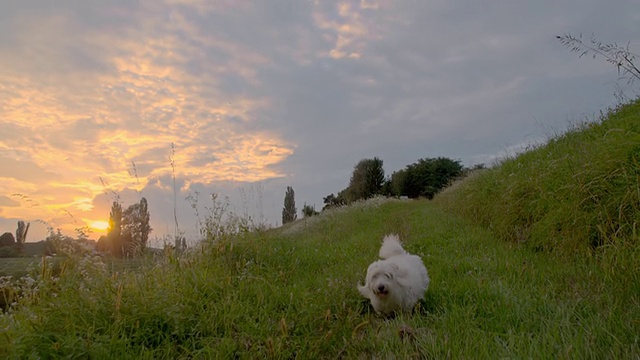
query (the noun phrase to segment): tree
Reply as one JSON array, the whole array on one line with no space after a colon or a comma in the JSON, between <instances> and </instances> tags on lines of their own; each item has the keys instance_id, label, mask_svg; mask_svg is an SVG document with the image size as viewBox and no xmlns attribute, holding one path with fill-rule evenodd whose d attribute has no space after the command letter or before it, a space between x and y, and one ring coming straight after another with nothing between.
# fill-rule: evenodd
<instances>
[{"instance_id":1,"label":"tree","mask_svg":"<svg viewBox=\"0 0 640 360\"><path fill-rule=\"evenodd\" d=\"M10 232L4 232L0 237L0 247L11 246L15 245L15 240L14 235Z\"/></svg>"},{"instance_id":2,"label":"tree","mask_svg":"<svg viewBox=\"0 0 640 360\"><path fill-rule=\"evenodd\" d=\"M372 159L364 159L357 163L355 166L348 186L347 199L350 202L356 201L362 199L367 199L379 194L380 194L385 180L382 160L376 157Z\"/></svg>"},{"instance_id":3,"label":"tree","mask_svg":"<svg viewBox=\"0 0 640 360\"><path fill-rule=\"evenodd\" d=\"M404 188L408 170L404 169L395 172L392 174L389 183L389 190L392 196L399 197L405 195Z\"/></svg>"},{"instance_id":4,"label":"tree","mask_svg":"<svg viewBox=\"0 0 640 360\"><path fill-rule=\"evenodd\" d=\"M26 226L24 221L20 220L19 222L18 220L18 226L16 232L16 242L19 244L24 244L26 241L27 234L31 223L27 223Z\"/></svg>"},{"instance_id":5,"label":"tree","mask_svg":"<svg viewBox=\"0 0 640 360\"><path fill-rule=\"evenodd\" d=\"M86 246L86 239L74 239L74 238L63 234L60 229L54 230L51 226L48 229L49 234L45 239L45 248L44 253L47 255L63 254L70 255L86 254L93 250L93 247Z\"/></svg>"},{"instance_id":6,"label":"tree","mask_svg":"<svg viewBox=\"0 0 640 360\"><path fill-rule=\"evenodd\" d=\"M348 187L339 192L337 195L331 194L323 198L324 205L323 210L338 206L346 205L361 199L367 199L377 195L381 195L386 193L385 184L386 183L382 160L376 157L372 159L362 159L355 165L349 183Z\"/></svg>"},{"instance_id":7,"label":"tree","mask_svg":"<svg viewBox=\"0 0 640 360\"><path fill-rule=\"evenodd\" d=\"M454 179L462 174L462 166L459 161L456 161L443 157L433 158L419 159L418 162L408 165L405 169L393 174L392 179L392 188L397 189L393 191L399 191L398 195L416 198L421 196L432 199L436 193L449 184Z\"/></svg>"},{"instance_id":8,"label":"tree","mask_svg":"<svg viewBox=\"0 0 640 360\"><path fill-rule=\"evenodd\" d=\"M109 243L108 236L107 236L101 235L103 236L100 236L96 244L96 249L101 252L108 253L106 252L111 252L110 244Z\"/></svg>"},{"instance_id":9,"label":"tree","mask_svg":"<svg viewBox=\"0 0 640 360\"><path fill-rule=\"evenodd\" d=\"M124 245L121 240L122 222L122 207L120 203L114 201L110 213L109 222L109 226L107 234L107 242L110 246L110 250L113 256L122 256L124 253Z\"/></svg>"},{"instance_id":10,"label":"tree","mask_svg":"<svg viewBox=\"0 0 640 360\"><path fill-rule=\"evenodd\" d=\"M385 180L385 175L383 167L383 161L375 156L373 159L368 162L368 165L366 170L365 179L366 198L372 197L381 193Z\"/></svg>"},{"instance_id":11,"label":"tree","mask_svg":"<svg viewBox=\"0 0 640 360\"><path fill-rule=\"evenodd\" d=\"M341 206L346 204L346 201L343 194L344 191L338 194L338 196L334 195L333 193L323 198L323 203L325 204L322 209L323 211L330 208Z\"/></svg>"},{"instance_id":12,"label":"tree","mask_svg":"<svg viewBox=\"0 0 640 360\"><path fill-rule=\"evenodd\" d=\"M315 210L315 206L309 205L308 205L305 203L303 207L302 212L305 218L308 217L314 216L319 214L320 213Z\"/></svg>"},{"instance_id":13,"label":"tree","mask_svg":"<svg viewBox=\"0 0 640 360\"><path fill-rule=\"evenodd\" d=\"M26 241L27 234L30 226L30 222L25 225L25 222L21 220L19 221L18 222L18 226L16 230L16 250L20 253L22 253L24 249L24 244Z\"/></svg>"},{"instance_id":14,"label":"tree","mask_svg":"<svg viewBox=\"0 0 640 360\"><path fill-rule=\"evenodd\" d=\"M0 236L0 258L5 258L16 257L20 256L21 250L18 243L17 244L13 235L11 232L6 232Z\"/></svg>"},{"instance_id":15,"label":"tree","mask_svg":"<svg viewBox=\"0 0 640 360\"><path fill-rule=\"evenodd\" d=\"M282 212L282 223L283 225L287 223L291 222L297 219L297 210L295 204L295 195L294 191L292 187L288 186L285 194L283 211Z\"/></svg>"},{"instance_id":16,"label":"tree","mask_svg":"<svg viewBox=\"0 0 640 360\"><path fill-rule=\"evenodd\" d=\"M121 239L123 255L140 255L146 248L149 235L152 229L149 224L150 220L150 213L149 215L147 200L143 197L139 203L129 206L122 214L122 228Z\"/></svg>"}]
</instances>

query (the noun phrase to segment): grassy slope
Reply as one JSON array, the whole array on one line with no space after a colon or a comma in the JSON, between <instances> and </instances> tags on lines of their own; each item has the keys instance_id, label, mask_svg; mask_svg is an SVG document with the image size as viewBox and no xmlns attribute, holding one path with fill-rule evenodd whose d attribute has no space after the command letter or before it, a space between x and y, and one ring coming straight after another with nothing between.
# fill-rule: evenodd
<instances>
[{"instance_id":1,"label":"grassy slope","mask_svg":"<svg viewBox=\"0 0 640 360\"><path fill-rule=\"evenodd\" d=\"M640 218L640 101L623 106L594 123L588 123L550 140L546 145L505 161L501 165L485 171L451 189L440 196L439 203L457 213L491 229L502 239L527 243L539 250L563 252L571 254L589 252L594 248L605 245L639 246L638 229Z\"/></svg>"},{"instance_id":2,"label":"grassy slope","mask_svg":"<svg viewBox=\"0 0 640 360\"><path fill-rule=\"evenodd\" d=\"M640 313L636 298L609 291L615 278L590 259L567 262L500 241L483 229L455 218L426 201L395 202L328 213L305 224L303 220L288 227L227 242L192 260L174 261L139 276L103 276L91 266L81 266L90 280L70 271L54 286L43 285L58 294L51 299L43 289L36 300L46 298L26 310L0 320L0 355L19 358L37 355L42 357L79 356L130 358L263 356L315 358L393 356L464 357L532 357L537 358L639 356ZM432 285L416 313L389 319L378 318L360 297L354 285L363 279L367 265L375 259L382 234L400 232L409 251L422 255L432 278Z\"/></svg>"}]
</instances>

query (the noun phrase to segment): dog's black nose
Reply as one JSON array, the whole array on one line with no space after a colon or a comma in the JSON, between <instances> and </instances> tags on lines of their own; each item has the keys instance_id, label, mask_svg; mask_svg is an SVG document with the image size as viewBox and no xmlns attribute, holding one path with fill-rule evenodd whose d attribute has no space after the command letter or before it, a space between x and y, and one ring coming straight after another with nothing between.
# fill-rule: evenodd
<instances>
[{"instance_id":1,"label":"dog's black nose","mask_svg":"<svg viewBox=\"0 0 640 360\"><path fill-rule=\"evenodd\" d=\"M384 292L385 290L385 286L383 285L379 285L377 289L378 289L379 292Z\"/></svg>"}]
</instances>

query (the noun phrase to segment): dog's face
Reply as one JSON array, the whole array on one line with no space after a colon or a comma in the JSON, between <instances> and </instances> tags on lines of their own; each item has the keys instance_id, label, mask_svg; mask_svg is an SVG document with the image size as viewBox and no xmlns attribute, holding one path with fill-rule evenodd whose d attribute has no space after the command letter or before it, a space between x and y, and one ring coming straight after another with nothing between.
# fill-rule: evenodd
<instances>
[{"instance_id":1,"label":"dog's face","mask_svg":"<svg viewBox=\"0 0 640 360\"><path fill-rule=\"evenodd\" d=\"M371 264L368 268L365 285L359 288L362 295L371 299L373 295L383 301L386 299L393 296L400 286L397 280L398 266L394 264L383 261L378 261Z\"/></svg>"}]
</instances>

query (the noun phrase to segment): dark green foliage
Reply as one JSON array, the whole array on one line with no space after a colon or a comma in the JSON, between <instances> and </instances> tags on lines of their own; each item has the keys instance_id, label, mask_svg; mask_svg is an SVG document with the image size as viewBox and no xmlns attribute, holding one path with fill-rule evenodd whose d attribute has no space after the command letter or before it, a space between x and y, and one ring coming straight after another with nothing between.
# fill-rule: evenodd
<instances>
[{"instance_id":1,"label":"dark green foliage","mask_svg":"<svg viewBox=\"0 0 640 360\"><path fill-rule=\"evenodd\" d=\"M110 213L109 222L109 226L106 239L110 249L110 252L115 256L120 256L124 253L123 249L123 245L121 242L122 220L122 205L116 201L114 201Z\"/></svg>"},{"instance_id":2,"label":"dark green foliage","mask_svg":"<svg viewBox=\"0 0 640 360\"><path fill-rule=\"evenodd\" d=\"M308 205L305 203L302 210L304 217L309 217L314 216L319 214L320 213L315 210L315 206L309 205Z\"/></svg>"},{"instance_id":3,"label":"dark green foliage","mask_svg":"<svg viewBox=\"0 0 640 360\"><path fill-rule=\"evenodd\" d=\"M16 244L12 246L0 246L0 258L10 258L19 257L21 254Z\"/></svg>"},{"instance_id":4,"label":"dark green foliage","mask_svg":"<svg viewBox=\"0 0 640 360\"><path fill-rule=\"evenodd\" d=\"M363 159L355 166L349 183L347 195L349 202L370 198L381 193L382 187L384 183L385 179L382 160L376 157L372 159Z\"/></svg>"},{"instance_id":5,"label":"dark green foliage","mask_svg":"<svg viewBox=\"0 0 640 360\"><path fill-rule=\"evenodd\" d=\"M395 172L391 175L389 182L389 188L391 195L396 197L403 196L404 189L407 176L407 170L403 169Z\"/></svg>"},{"instance_id":6,"label":"dark green foliage","mask_svg":"<svg viewBox=\"0 0 640 360\"><path fill-rule=\"evenodd\" d=\"M16 244L15 239L13 234L9 232L6 232L0 236L0 247L8 246L12 246Z\"/></svg>"},{"instance_id":7,"label":"dark green foliage","mask_svg":"<svg viewBox=\"0 0 640 360\"><path fill-rule=\"evenodd\" d=\"M124 212L120 203L114 201L110 214L109 227L106 238L101 238L98 245L98 249L102 251L109 249L112 255L121 257L136 256L141 255L147 247L148 238L152 229L149 224L150 220L150 215L146 198L143 197L139 203L131 205Z\"/></svg>"},{"instance_id":8,"label":"dark green foliage","mask_svg":"<svg viewBox=\"0 0 640 360\"><path fill-rule=\"evenodd\" d=\"M384 195L385 176L383 166L383 161L375 156L373 159L364 159L358 162L355 166L347 188L339 192L338 195L331 194L323 198L324 205L323 210L334 207L350 204L356 201L367 199L377 195Z\"/></svg>"},{"instance_id":9,"label":"dark green foliage","mask_svg":"<svg viewBox=\"0 0 640 360\"><path fill-rule=\"evenodd\" d=\"M443 157L421 159L417 162L407 166L405 169L394 173L391 178L391 188L393 193L397 196L407 196L410 198L424 197L431 199L438 192L449 184L453 180L462 174L463 168L459 160L453 160Z\"/></svg>"},{"instance_id":10,"label":"dark green foliage","mask_svg":"<svg viewBox=\"0 0 640 360\"><path fill-rule=\"evenodd\" d=\"M385 180L383 161L376 157L372 159L363 159L355 166L348 187L335 195L331 194L324 198L324 205L323 210L337 206L349 204L355 201L371 198L376 195L393 196L397 197L406 196L411 198L424 197L431 199L437 193L457 178L463 174L463 168L459 160L453 160L444 157L420 159L416 163L409 165L404 169L394 172L390 178Z\"/></svg>"},{"instance_id":11,"label":"dark green foliage","mask_svg":"<svg viewBox=\"0 0 640 360\"><path fill-rule=\"evenodd\" d=\"M110 252L110 247L109 243L108 238L107 236L101 235L96 244L96 250L100 251L101 252L106 253Z\"/></svg>"},{"instance_id":12,"label":"dark green foliage","mask_svg":"<svg viewBox=\"0 0 640 360\"><path fill-rule=\"evenodd\" d=\"M45 240L44 253L45 255L49 256L65 254L65 255L74 254L78 254L82 253L80 242L70 237L63 234L60 229L54 230L51 226L48 230L49 233Z\"/></svg>"},{"instance_id":13,"label":"dark green foliage","mask_svg":"<svg viewBox=\"0 0 640 360\"><path fill-rule=\"evenodd\" d=\"M20 220L19 222L18 220L18 226L16 232L16 242L19 244L24 244L26 241L27 234L31 223L27 223L26 226L24 221Z\"/></svg>"},{"instance_id":14,"label":"dark green foliage","mask_svg":"<svg viewBox=\"0 0 640 360\"><path fill-rule=\"evenodd\" d=\"M322 210L324 210L335 207L345 205L346 203L344 199L338 196L339 197L335 196L333 193L323 198L323 203L326 205L324 205Z\"/></svg>"},{"instance_id":15,"label":"dark green foliage","mask_svg":"<svg viewBox=\"0 0 640 360\"><path fill-rule=\"evenodd\" d=\"M297 209L295 205L295 193L292 187L288 186L285 195L284 202L284 206L282 212L282 223L283 225L293 221L297 219Z\"/></svg>"},{"instance_id":16,"label":"dark green foliage","mask_svg":"<svg viewBox=\"0 0 640 360\"><path fill-rule=\"evenodd\" d=\"M150 223L150 214L148 208L147 200L143 197L139 203L129 206L122 214L122 227L121 240L123 247L124 255L131 256L136 256L143 253L147 246L148 238L151 231Z\"/></svg>"}]
</instances>

